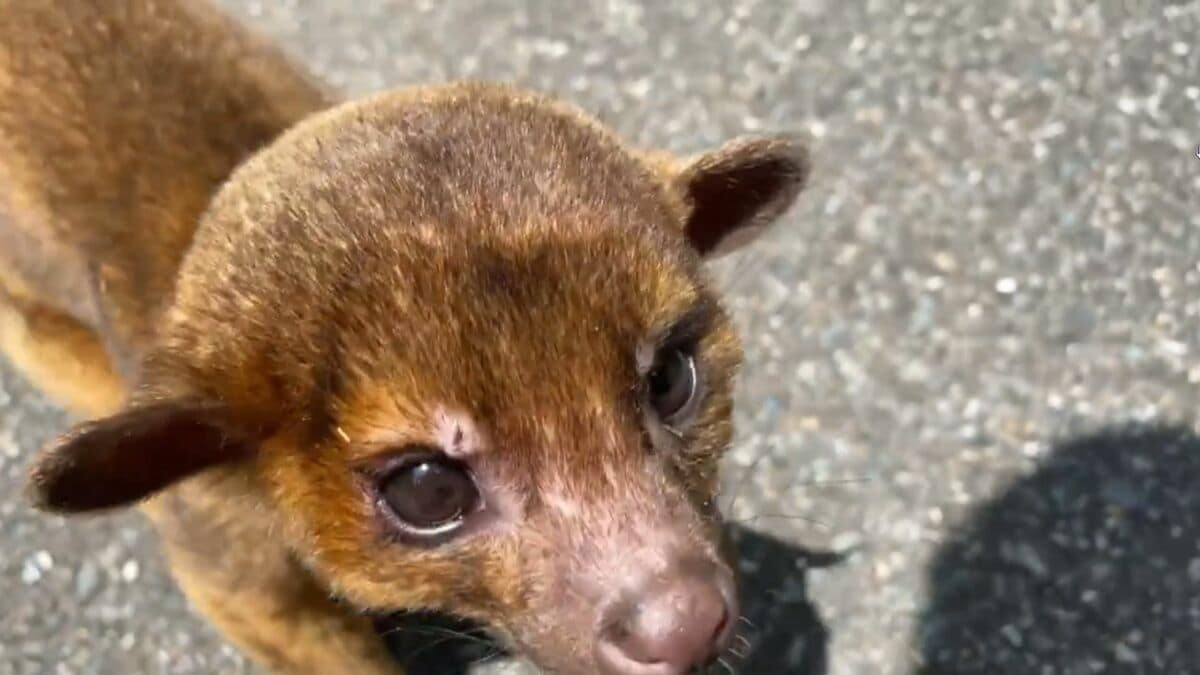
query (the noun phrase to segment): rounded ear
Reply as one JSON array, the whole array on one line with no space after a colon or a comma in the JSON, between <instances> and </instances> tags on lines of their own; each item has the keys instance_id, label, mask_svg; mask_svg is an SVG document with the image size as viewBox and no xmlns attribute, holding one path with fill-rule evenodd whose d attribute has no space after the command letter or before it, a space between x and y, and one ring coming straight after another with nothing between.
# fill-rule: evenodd
<instances>
[{"instance_id":1,"label":"rounded ear","mask_svg":"<svg viewBox=\"0 0 1200 675\"><path fill-rule=\"evenodd\" d=\"M244 458L253 450L256 440L236 426L225 407L220 404L168 401L134 407L113 416L79 425L50 444L35 460L30 476L29 488L35 505L44 510L66 513L84 512L127 505L147 497L179 480L216 465Z\"/></svg>"},{"instance_id":2,"label":"rounded ear","mask_svg":"<svg viewBox=\"0 0 1200 675\"><path fill-rule=\"evenodd\" d=\"M705 257L717 257L742 246L758 237L790 207L806 183L810 170L809 151L799 140L789 136L768 136L737 139L684 163L672 181L690 208L684 231L693 246Z\"/></svg>"}]
</instances>

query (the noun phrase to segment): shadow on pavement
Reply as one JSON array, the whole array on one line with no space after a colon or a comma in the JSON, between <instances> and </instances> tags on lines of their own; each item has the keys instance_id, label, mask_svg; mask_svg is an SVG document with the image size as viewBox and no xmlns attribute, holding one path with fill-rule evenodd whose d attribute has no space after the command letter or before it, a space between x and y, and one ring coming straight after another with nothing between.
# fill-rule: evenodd
<instances>
[{"instance_id":1,"label":"shadow on pavement","mask_svg":"<svg viewBox=\"0 0 1200 675\"><path fill-rule=\"evenodd\" d=\"M930 602L922 616L917 641L925 664L919 674L1060 675L1107 674L1174 675L1196 671L1200 660L1200 534L1200 438L1181 427L1125 425L1059 444L1042 467L981 507L962 530L943 546L929 570Z\"/></svg>"},{"instance_id":2,"label":"shadow on pavement","mask_svg":"<svg viewBox=\"0 0 1200 675\"><path fill-rule=\"evenodd\" d=\"M747 640L734 646L745 658L725 657L734 673L745 675L776 674L825 675L828 631L807 597L805 569L834 565L839 561L836 555L807 551L765 535L737 526L731 526L726 534L737 548L742 581L743 621L739 632ZM425 614L407 614L380 619L379 629L397 660L415 674L466 675L471 664L497 655L495 647L454 634L482 635L477 625L441 616ZM728 668L715 665L711 673L728 673Z\"/></svg>"}]
</instances>

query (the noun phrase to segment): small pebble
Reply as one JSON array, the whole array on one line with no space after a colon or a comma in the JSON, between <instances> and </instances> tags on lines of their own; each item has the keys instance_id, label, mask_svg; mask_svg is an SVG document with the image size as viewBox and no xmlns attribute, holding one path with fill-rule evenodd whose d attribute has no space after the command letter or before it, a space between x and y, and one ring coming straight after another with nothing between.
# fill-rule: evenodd
<instances>
[{"instance_id":1,"label":"small pebble","mask_svg":"<svg viewBox=\"0 0 1200 675\"><path fill-rule=\"evenodd\" d=\"M80 566L75 578L75 595L78 600L82 602L86 602L92 598L94 593L99 589L100 583L100 573L96 565L86 559Z\"/></svg>"},{"instance_id":2,"label":"small pebble","mask_svg":"<svg viewBox=\"0 0 1200 675\"><path fill-rule=\"evenodd\" d=\"M137 580L140 570L139 564L136 560L130 559L123 564L120 571L121 577L126 583L131 583Z\"/></svg>"}]
</instances>

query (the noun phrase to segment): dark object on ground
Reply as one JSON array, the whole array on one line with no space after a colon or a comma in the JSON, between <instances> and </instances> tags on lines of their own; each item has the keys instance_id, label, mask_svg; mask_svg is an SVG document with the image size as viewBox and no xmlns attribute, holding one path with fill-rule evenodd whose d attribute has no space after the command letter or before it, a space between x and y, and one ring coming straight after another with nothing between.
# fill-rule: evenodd
<instances>
[{"instance_id":1,"label":"dark object on ground","mask_svg":"<svg viewBox=\"0 0 1200 675\"><path fill-rule=\"evenodd\" d=\"M1200 653L1200 548L1200 439L1182 427L1131 426L1115 428L1060 444L1044 466L980 509L965 529L944 546L929 571L931 601L921 620L919 640L926 662L921 675L1042 675L1046 664L1055 664L1055 673L1069 675L1089 673L1167 675L1195 672Z\"/></svg>"}]
</instances>

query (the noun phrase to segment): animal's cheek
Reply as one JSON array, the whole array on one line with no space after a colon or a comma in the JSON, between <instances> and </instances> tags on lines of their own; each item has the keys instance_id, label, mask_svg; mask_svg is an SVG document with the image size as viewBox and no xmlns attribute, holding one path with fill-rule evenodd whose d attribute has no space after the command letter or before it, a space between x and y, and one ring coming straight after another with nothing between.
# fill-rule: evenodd
<instances>
[{"instance_id":1,"label":"animal's cheek","mask_svg":"<svg viewBox=\"0 0 1200 675\"><path fill-rule=\"evenodd\" d=\"M520 550L508 559L515 573L495 585L497 598L503 596L505 587L512 593L507 598L511 604L493 618L491 623L510 644L545 669L573 672L583 664L590 664L596 621L596 596L590 584L578 584L573 557L565 548L567 544L557 537L540 534L523 539Z\"/></svg>"},{"instance_id":2,"label":"animal's cheek","mask_svg":"<svg viewBox=\"0 0 1200 675\"><path fill-rule=\"evenodd\" d=\"M414 549L391 543L380 545L349 546L336 551L324 550L317 561L318 573L335 593L359 608L384 613L408 610L435 610L491 624L502 624L505 617L526 613L520 581L509 563L474 545L462 546L451 544L434 549Z\"/></svg>"},{"instance_id":3,"label":"animal's cheek","mask_svg":"<svg viewBox=\"0 0 1200 675\"><path fill-rule=\"evenodd\" d=\"M364 534L369 520L370 506L348 470L323 457L319 449L307 448L289 438L274 438L259 447L254 467L260 484L277 516L279 530L276 535L285 538L287 544L314 561L329 559L334 562L355 536Z\"/></svg>"}]
</instances>

